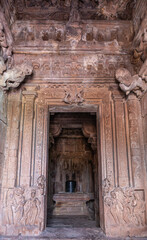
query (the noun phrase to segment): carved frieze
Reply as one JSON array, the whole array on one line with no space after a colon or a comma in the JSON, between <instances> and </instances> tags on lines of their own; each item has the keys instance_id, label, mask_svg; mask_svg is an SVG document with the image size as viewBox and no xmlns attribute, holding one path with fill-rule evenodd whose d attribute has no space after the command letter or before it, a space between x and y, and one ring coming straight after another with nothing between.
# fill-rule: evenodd
<instances>
[{"instance_id":1,"label":"carved frieze","mask_svg":"<svg viewBox=\"0 0 147 240\"><path fill-rule=\"evenodd\" d=\"M107 23L104 21L101 23L93 21L94 22L83 22L77 21L78 16L75 23L71 11L71 17L67 23L53 22L48 21L43 24L36 24L36 22L32 22L28 21L26 25L26 21L19 21L14 24L12 30L14 37L16 46L27 46L25 47L32 46L37 46L42 47L40 46L45 46L52 50L52 48L57 49L71 49L71 41L75 41L78 43L76 48L94 49L99 48L111 49L112 48L118 50L116 51L121 51L123 45L123 51L128 48L131 42L133 35L132 26L130 22L111 22Z\"/></svg>"},{"instance_id":2,"label":"carved frieze","mask_svg":"<svg viewBox=\"0 0 147 240\"><path fill-rule=\"evenodd\" d=\"M84 80L88 84L96 83L96 79L100 79L101 82L103 77L110 81L110 79L114 81L115 73L116 69L127 65L131 71L132 67L128 58L126 55L121 56L121 55L116 56L110 55L109 56L101 54L97 54L93 53L89 56L90 55L80 53L74 54L69 54L65 53L61 55L52 54L48 54L45 56L40 57L35 55L15 55L16 59L15 60L16 64L25 61L29 61L33 66L33 78L30 82L37 80L41 81L45 80L48 84L49 82L56 83L74 82L79 83L77 82L83 83Z\"/></svg>"}]
</instances>

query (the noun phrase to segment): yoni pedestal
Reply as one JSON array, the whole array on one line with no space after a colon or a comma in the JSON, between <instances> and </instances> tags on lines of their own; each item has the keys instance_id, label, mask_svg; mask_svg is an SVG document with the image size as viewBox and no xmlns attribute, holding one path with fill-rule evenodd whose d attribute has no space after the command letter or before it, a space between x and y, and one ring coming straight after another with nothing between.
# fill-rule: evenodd
<instances>
[{"instance_id":1,"label":"yoni pedestal","mask_svg":"<svg viewBox=\"0 0 147 240\"><path fill-rule=\"evenodd\" d=\"M94 194L92 193L58 193L53 196L53 200L56 202L55 207L53 213L53 215L85 215L89 216L89 212L86 203L87 202L94 199Z\"/></svg>"}]
</instances>

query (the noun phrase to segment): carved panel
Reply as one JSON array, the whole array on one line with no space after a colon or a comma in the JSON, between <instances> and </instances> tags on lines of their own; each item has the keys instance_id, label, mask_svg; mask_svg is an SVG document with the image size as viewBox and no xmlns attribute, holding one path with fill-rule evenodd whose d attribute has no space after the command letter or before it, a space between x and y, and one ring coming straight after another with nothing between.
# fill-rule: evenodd
<instances>
[{"instance_id":1,"label":"carved panel","mask_svg":"<svg viewBox=\"0 0 147 240\"><path fill-rule=\"evenodd\" d=\"M122 226L128 229L133 227L137 228L141 228L146 225L145 224L145 203L144 192L141 190L137 190L133 188L114 188L116 189L112 189L105 195L104 200L104 202L106 210L106 225L109 227L113 228L115 226ZM111 230L113 232L112 228Z\"/></svg>"},{"instance_id":2,"label":"carved panel","mask_svg":"<svg viewBox=\"0 0 147 240\"><path fill-rule=\"evenodd\" d=\"M10 235L12 230L14 235L17 235L21 233L22 235L26 232L30 233L28 235L35 234L33 235L38 234L43 230L44 226L43 220L44 218L44 213L43 209L44 205L44 187L45 187L44 183L45 179L44 176L39 176L38 181L38 187L36 186L32 187L34 188L17 187L13 188L9 188L6 192L4 200L3 215L3 225L7 225L7 234Z\"/></svg>"},{"instance_id":3,"label":"carved panel","mask_svg":"<svg viewBox=\"0 0 147 240\"><path fill-rule=\"evenodd\" d=\"M35 127L35 131L34 148L34 157L32 169L32 176L35 184L38 178L42 173L43 150L43 146L44 122L44 106L39 104L37 104L36 107L35 112L36 110L35 119L35 123L36 121Z\"/></svg>"},{"instance_id":4,"label":"carved panel","mask_svg":"<svg viewBox=\"0 0 147 240\"><path fill-rule=\"evenodd\" d=\"M54 49L54 50L65 49L71 50L70 40L78 40L79 44L77 45L76 49L84 49L86 50L97 49L100 51L102 48L109 51L115 51L120 52L128 49L129 46L133 37L132 26L130 22L114 22L106 23L104 20L100 23L96 22L80 23L81 25L73 28L69 23L65 24L58 22L51 22L49 21L44 24L38 24L34 21L30 23L30 20L29 22L17 21L13 26L12 32L14 36L15 42L17 49L21 46L26 48L30 46L31 48L36 46L41 47L46 47L51 50Z\"/></svg>"}]
</instances>

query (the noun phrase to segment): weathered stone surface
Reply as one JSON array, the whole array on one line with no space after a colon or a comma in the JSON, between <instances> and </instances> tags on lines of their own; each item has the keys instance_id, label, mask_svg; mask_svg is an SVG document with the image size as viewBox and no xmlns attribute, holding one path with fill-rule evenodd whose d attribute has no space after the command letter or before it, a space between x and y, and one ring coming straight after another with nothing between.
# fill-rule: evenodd
<instances>
[{"instance_id":1,"label":"weathered stone surface","mask_svg":"<svg viewBox=\"0 0 147 240\"><path fill-rule=\"evenodd\" d=\"M4 136L0 138L0 181L1 187L0 210L0 234L14 237L20 234L24 236L39 236L46 229L47 211L52 205L47 199L53 195L65 190L66 173L71 179L76 173L77 189L82 194L94 193L94 213L97 224L108 236L146 236L147 226L146 227L147 208L146 204L147 194L145 162L147 141L146 130L147 121L146 110L147 103L146 94L147 87L146 54L146 1L139 0L133 8L135 1L128 0L122 1L89 0L43 1L20 1L2 0L1 5L4 11L0 11L0 85L7 93L0 93L0 134ZM76 128L81 130L81 135L72 134ZM51 119L59 113L60 117L53 123ZM50 159L51 150L54 149L52 159L55 164L51 164ZM72 117L74 113L78 118L78 122L74 122ZM29 74L26 73L25 63L29 65ZM64 200L65 213L69 209ZM90 122L94 115L95 124ZM52 238L59 236L49 233ZM61 118L64 113L69 117ZM8 96L7 110L5 104ZM63 136L62 132L70 133ZM85 205L84 199L80 206ZM33 68L33 74L29 75L32 71L31 64ZM92 118L87 118L87 113ZM28 75L27 80L23 79ZM90 163L94 163L92 168ZM77 237L82 238L77 233Z\"/></svg>"}]
</instances>

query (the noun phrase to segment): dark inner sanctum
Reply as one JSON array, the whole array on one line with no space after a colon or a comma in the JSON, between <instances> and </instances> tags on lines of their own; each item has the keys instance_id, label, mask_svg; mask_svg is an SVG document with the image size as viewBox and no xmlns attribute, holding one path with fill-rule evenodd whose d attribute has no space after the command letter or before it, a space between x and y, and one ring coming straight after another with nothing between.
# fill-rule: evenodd
<instances>
[{"instance_id":1,"label":"dark inner sanctum","mask_svg":"<svg viewBox=\"0 0 147 240\"><path fill-rule=\"evenodd\" d=\"M98 194L98 185L96 180L97 174L97 169L96 125L96 115L88 113L57 113L50 116L50 131L51 129L50 139L48 177L48 214L47 225L52 226L56 224L56 226L62 225L67 226L76 226L77 219L81 219L78 222L78 227L80 221L80 227L87 225L90 226L94 226L99 225L98 201L96 201Z\"/></svg>"}]
</instances>

